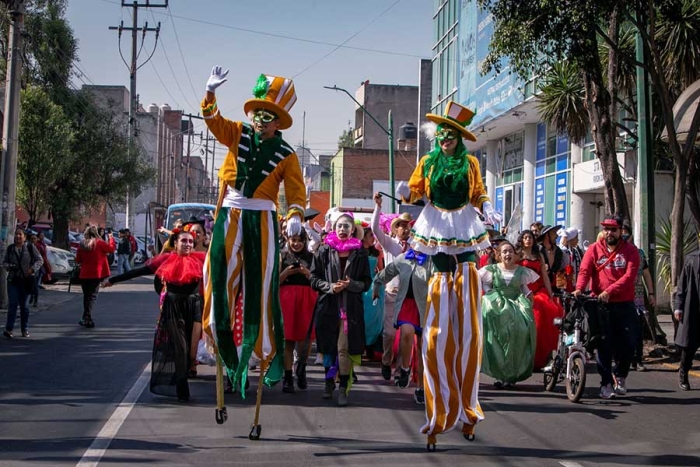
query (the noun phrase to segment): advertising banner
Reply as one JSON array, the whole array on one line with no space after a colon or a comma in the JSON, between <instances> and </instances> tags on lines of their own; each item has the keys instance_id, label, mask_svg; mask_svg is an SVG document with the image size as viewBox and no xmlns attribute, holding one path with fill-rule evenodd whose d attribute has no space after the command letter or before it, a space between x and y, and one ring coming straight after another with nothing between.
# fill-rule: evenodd
<instances>
[{"instance_id":1,"label":"advertising banner","mask_svg":"<svg viewBox=\"0 0 700 467\"><path fill-rule=\"evenodd\" d=\"M463 0L460 15L459 29L460 51L460 76L458 97L460 103L477 112L470 126L472 130L490 120L507 112L521 103L525 99L522 90L524 86L521 80L511 70L507 60L502 60L502 69L500 75L493 72L482 75L480 69L489 51L489 46L493 30L492 16L486 11L479 9L475 0Z\"/></svg>"}]
</instances>

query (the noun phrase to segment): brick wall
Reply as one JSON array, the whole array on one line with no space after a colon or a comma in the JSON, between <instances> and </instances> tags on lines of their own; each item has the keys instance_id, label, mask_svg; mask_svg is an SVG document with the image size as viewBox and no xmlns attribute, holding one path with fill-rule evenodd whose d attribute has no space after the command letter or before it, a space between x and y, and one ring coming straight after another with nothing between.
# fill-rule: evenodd
<instances>
[{"instance_id":1,"label":"brick wall","mask_svg":"<svg viewBox=\"0 0 700 467\"><path fill-rule=\"evenodd\" d=\"M342 198L373 198L373 180L389 180L389 167L388 150L378 150L354 148L346 148L342 150L343 154L342 162L343 166L342 177ZM394 165L395 181L408 180L414 169L415 159L415 154L402 153L395 150Z\"/></svg>"}]
</instances>

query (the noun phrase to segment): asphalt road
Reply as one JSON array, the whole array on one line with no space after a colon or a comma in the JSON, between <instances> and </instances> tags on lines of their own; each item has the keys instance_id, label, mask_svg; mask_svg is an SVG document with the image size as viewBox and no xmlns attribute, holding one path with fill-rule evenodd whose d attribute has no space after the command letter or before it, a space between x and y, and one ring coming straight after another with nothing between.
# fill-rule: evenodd
<instances>
[{"instance_id":1,"label":"asphalt road","mask_svg":"<svg viewBox=\"0 0 700 467\"><path fill-rule=\"evenodd\" d=\"M583 403L569 403L561 387L554 393L543 393L541 373L510 391L495 390L484 376L480 395L486 418L477 428L477 440L470 444L457 431L438 437L437 453L426 453L424 436L417 432L424 419L423 407L414 404L411 389L397 389L383 380L375 363L359 368L360 381L350 393L350 407L340 408L322 398L322 368L310 366L309 390L285 395L279 386L264 392L261 419L263 439L253 442L247 438L253 414L257 372L252 372L253 386L244 400L237 394L225 396L230 419L221 427L214 421L214 369L199 366L199 377L191 382L193 400L186 404L141 391L150 360L151 340L157 312L157 298L148 279L138 279L101 292L95 314L96 328L89 330L76 325L81 313L81 296L54 290L46 293L31 321L31 338L0 341L0 466L240 465L280 466L449 465L468 462L478 465L557 466L631 465L700 466L699 391L677 391L677 373L668 366L654 365L651 372L630 374L627 397L605 402L597 398L598 378L592 365ZM700 378L691 377L692 386L700 389Z\"/></svg>"}]
</instances>

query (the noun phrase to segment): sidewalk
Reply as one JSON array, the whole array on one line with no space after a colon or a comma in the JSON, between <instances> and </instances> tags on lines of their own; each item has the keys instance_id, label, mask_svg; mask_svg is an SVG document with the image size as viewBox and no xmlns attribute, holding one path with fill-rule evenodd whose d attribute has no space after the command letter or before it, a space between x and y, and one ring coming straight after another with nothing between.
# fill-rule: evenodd
<instances>
[{"instance_id":1,"label":"sidewalk","mask_svg":"<svg viewBox=\"0 0 700 467\"><path fill-rule=\"evenodd\" d=\"M44 285L45 289L39 291L38 305L29 307L30 314L47 311L55 307L82 296L82 292L79 286L72 285L70 295L68 292L68 282L59 282L52 285ZM0 308L0 316L2 316L2 322L3 330L6 318L7 308Z\"/></svg>"}]
</instances>

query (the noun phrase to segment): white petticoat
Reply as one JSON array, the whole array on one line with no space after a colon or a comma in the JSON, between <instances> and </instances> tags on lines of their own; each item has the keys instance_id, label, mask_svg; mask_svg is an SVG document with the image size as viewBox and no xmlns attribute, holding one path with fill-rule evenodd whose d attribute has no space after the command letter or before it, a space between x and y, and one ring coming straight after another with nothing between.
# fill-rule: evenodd
<instances>
[{"instance_id":1,"label":"white petticoat","mask_svg":"<svg viewBox=\"0 0 700 467\"><path fill-rule=\"evenodd\" d=\"M454 255L469 251L482 250L490 246L489 236L474 207L470 203L457 210L445 210L435 207L432 203L428 203L422 210L411 231L411 243L414 250L431 255L438 253L444 253Z\"/></svg>"}]
</instances>

